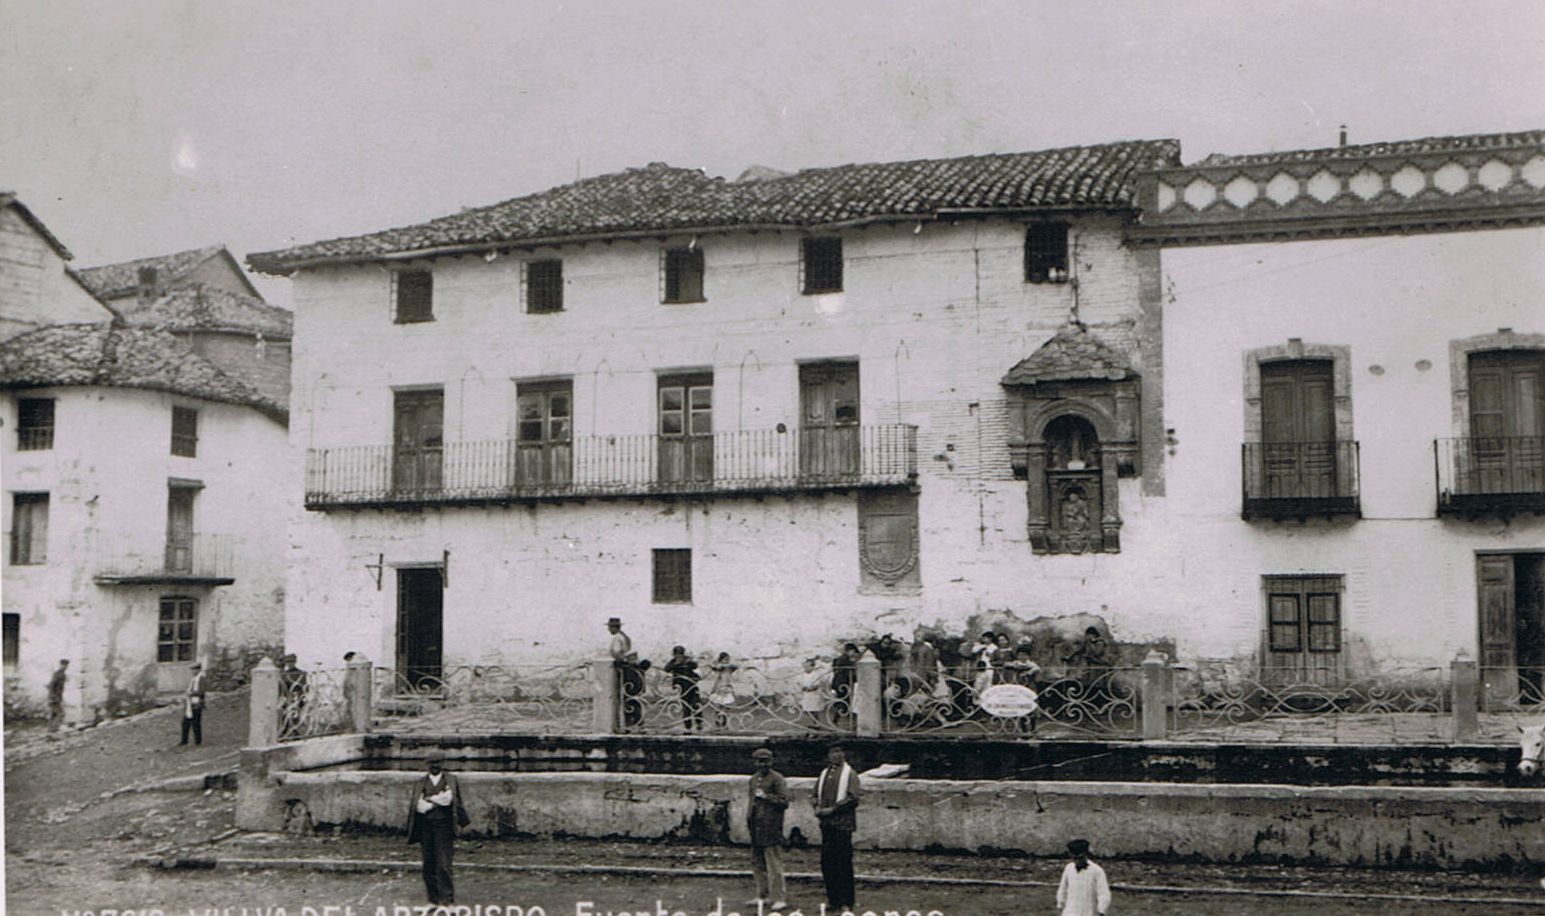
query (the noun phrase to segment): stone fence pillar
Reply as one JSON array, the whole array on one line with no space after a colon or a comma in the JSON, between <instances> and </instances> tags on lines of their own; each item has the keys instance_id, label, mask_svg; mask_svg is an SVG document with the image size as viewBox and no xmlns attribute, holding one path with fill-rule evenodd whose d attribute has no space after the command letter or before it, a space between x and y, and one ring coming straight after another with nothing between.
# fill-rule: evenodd
<instances>
[{"instance_id":1,"label":"stone fence pillar","mask_svg":"<svg viewBox=\"0 0 1545 916\"><path fill-rule=\"evenodd\" d=\"M369 733L372 728L373 679L373 664L367 659L357 655L347 665L345 672L344 695L346 700L345 719L349 731L357 733Z\"/></svg>"},{"instance_id":2,"label":"stone fence pillar","mask_svg":"<svg viewBox=\"0 0 1545 916\"><path fill-rule=\"evenodd\" d=\"M1163 739L1168 737L1172 726L1172 711L1175 705L1174 690L1174 670L1164 655L1156 650L1151 650L1141 664L1140 700L1142 736L1145 740Z\"/></svg>"},{"instance_id":3,"label":"stone fence pillar","mask_svg":"<svg viewBox=\"0 0 1545 916\"><path fill-rule=\"evenodd\" d=\"M856 678L852 702L857 734L863 736L877 736L883 729L884 715L883 679L881 662L867 649L856 663Z\"/></svg>"},{"instance_id":4,"label":"stone fence pillar","mask_svg":"<svg viewBox=\"0 0 1545 916\"><path fill-rule=\"evenodd\" d=\"M279 733L279 670L269 658L264 657L250 670L250 709L248 747L268 747L278 743Z\"/></svg>"},{"instance_id":5,"label":"stone fence pillar","mask_svg":"<svg viewBox=\"0 0 1545 916\"><path fill-rule=\"evenodd\" d=\"M1451 662L1451 705L1454 729L1453 735L1456 742L1474 740L1478 734L1479 672L1476 664L1462 649Z\"/></svg>"},{"instance_id":6,"label":"stone fence pillar","mask_svg":"<svg viewBox=\"0 0 1545 916\"><path fill-rule=\"evenodd\" d=\"M594 693L592 729L598 734L618 734L620 707L620 677L613 660L610 656L590 662L592 686Z\"/></svg>"}]
</instances>

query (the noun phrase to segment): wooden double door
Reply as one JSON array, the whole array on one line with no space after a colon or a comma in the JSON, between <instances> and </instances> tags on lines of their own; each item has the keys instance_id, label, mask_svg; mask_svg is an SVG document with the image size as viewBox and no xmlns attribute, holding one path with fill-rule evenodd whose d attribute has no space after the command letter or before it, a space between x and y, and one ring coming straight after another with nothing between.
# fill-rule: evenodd
<instances>
[{"instance_id":1,"label":"wooden double door","mask_svg":"<svg viewBox=\"0 0 1545 916\"><path fill-rule=\"evenodd\" d=\"M1478 604L1481 677L1487 707L1517 704L1535 706L1545 701L1545 553L1510 553L1477 555Z\"/></svg>"},{"instance_id":2,"label":"wooden double door","mask_svg":"<svg viewBox=\"0 0 1545 916\"><path fill-rule=\"evenodd\" d=\"M1329 498L1339 495L1333 388L1333 363L1328 360L1291 360L1261 365L1261 441L1258 456L1251 469L1259 492L1251 495L1267 499Z\"/></svg>"},{"instance_id":3,"label":"wooden double door","mask_svg":"<svg viewBox=\"0 0 1545 916\"><path fill-rule=\"evenodd\" d=\"M1469 356L1469 404L1471 423L1469 444L1459 455L1463 491L1475 494L1545 493L1545 350L1508 350L1476 353Z\"/></svg>"},{"instance_id":4,"label":"wooden double door","mask_svg":"<svg viewBox=\"0 0 1545 916\"><path fill-rule=\"evenodd\" d=\"M799 455L799 473L801 477L839 479L857 476L861 469L860 459L861 453L859 367L856 362L824 362L800 365L801 408L802 412Z\"/></svg>"}]
</instances>

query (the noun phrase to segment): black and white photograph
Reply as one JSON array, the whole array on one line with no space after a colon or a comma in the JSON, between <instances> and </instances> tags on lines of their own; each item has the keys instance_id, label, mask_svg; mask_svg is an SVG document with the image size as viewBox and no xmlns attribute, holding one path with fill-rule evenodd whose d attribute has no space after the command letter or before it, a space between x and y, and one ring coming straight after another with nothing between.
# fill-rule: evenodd
<instances>
[{"instance_id":1,"label":"black and white photograph","mask_svg":"<svg viewBox=\"0 0 1545 916\"><path fill-rule=\"evenodd\" d=\"M1545 913L1545 4L1535 0L1179 0L1175 2L687 0L11 0L0 5L0 511L3 515L3 912L31 916L1158 916Z\"/></svg>"}]
</instances>

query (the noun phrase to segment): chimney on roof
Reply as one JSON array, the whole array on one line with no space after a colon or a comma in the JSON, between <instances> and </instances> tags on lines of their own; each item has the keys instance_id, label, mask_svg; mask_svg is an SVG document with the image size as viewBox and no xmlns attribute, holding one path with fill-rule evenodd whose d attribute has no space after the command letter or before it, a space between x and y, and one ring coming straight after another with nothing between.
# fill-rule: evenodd
<instances>
[{"instance_id":1,"label":"chimney on roof","mask_svg":"<svg viewBox=\"0 0 1545 916\"><path fill-rule=\"evenodd\" d=\"M1348 138L1347 125L1345 124L1340 125L1339 142L1339 147L1346 147L1348 144Z\"/></svg>"},{"instance_id":2,"label":"chimney on roof","mask_svg":"<svg viewBox=\"0 0 1545 916\"><path fill-rule=\"evenodd\" d=\"M138 268L138 298L141 304L148 304L153 301L159 296L161 291L160 286L158 268L148 265Z\"/></svg>"}]
</instances>

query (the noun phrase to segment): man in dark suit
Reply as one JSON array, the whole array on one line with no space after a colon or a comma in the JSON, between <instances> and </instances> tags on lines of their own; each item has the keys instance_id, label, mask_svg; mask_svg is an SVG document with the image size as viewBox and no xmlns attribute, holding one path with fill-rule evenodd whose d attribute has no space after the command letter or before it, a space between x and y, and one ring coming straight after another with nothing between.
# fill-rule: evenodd
<instances>
[{"instance_id":1,"label":"man in dark suit","mask_svg":"<svg viewBox=\"0 0 1545 916\"><path fill-rule=\"evenodd\" d=\"M456 777L444 770L444 753L432 752L427 761L428 773L416 785L409 807L407 842L421 844L423 874L428 900L432 904L453 904L454 900L452 876L455 829L469 824Z\"/></svg>"},{"instance_id":2,"label":"man in dark suit","mask_svg":"<svg viewBox=\"0 0 1545 916\"><path fill-rule=\"evenodd\" d=\"M202 717L205 701L205 691L201 663L195 662L191 665L192 671L185 697L184 715L182 721L180 745L187 746L190 730L194 737L196 745L202 745Z\"/></svg>"},{"instance_id":3,"label":"man in dark suit","mask_svg":"<svg viewBox=\"0 0 1545 916\"><path fill-rule=\"evenodd\" d=\"M772 768L773 752L767 748L758 748L751 754L755 771L750 780L747 824L752 848L752 862L757 902L777 912L787 908L784 900L786 887L782 859L784 813L790 800L784 776Z\"/></svg>"},{"instance_id":4,"label":"man in dark suit","mask_svg":"<svg viewBox=\"0 0 1545 916\"><path fill-rule=\"evenodd\" d=\"M829 905L836 912L852 911L855 902L852 835L856 828L856 809L859 802L860 788L858 775L846 761L843 747L834 744L828 751L828 764L817 778L813 801L821 832L821 867Z\"/></svg>"}]
</instances>

